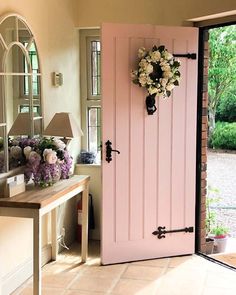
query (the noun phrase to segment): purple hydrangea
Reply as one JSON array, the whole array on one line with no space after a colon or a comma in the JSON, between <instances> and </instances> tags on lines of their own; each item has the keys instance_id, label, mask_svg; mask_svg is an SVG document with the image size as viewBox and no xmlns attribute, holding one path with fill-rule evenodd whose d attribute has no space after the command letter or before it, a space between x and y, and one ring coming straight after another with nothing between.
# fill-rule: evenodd
<instances>
[{"instance_id":1,"label":"purple hydrangea","mask_svg":"<svg viewBox=\"0 0 236 295\"><path fill-rule=\"evenodd\" d=\"M70 170L72 166L72 159L65 147L62 149L62 146L58 147L58 141L55 145L53 138L49 139L43 138L40 141L38 140L33 143L28 140L21 141L21 147L31 146L32 150L29 154L26 165L25 172L25 178L27 182L31 179L33 180L35 184L44 187L52 185L60 179L65 179L69 178ZM51 152L56 153L56 157L57 161L52 161L47 157L45 157L45 150L48 151L50 150Z\"/></svg>"}]
</instances>

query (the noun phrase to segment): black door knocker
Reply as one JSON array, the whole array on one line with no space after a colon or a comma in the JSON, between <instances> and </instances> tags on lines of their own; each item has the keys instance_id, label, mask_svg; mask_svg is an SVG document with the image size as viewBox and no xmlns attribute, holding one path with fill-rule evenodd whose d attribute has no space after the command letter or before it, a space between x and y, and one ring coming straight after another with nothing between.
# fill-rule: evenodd
<instances>
[{"instance_id":1,"label":"black door knocker","mask_svg":"<svg viewBox=\"0 0 236 295\"><path fill-rule=\"evenodd\" d=\"M155 99L156 93L155 93L151 95L148 95L146 98L146 106L148 114L148 115L152 115L156 112L157 108L155 104L156 103Z\"/></svg>"}]
</instances>

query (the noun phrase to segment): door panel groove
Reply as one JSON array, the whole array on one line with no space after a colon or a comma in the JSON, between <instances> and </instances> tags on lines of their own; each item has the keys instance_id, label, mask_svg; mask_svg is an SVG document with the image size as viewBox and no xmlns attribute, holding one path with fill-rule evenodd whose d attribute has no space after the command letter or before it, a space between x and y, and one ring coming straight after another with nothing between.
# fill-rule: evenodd
<instances>
[{"instance_id":1,"label":"door panel groove","mask_svg":"<svg viewBox=\"0 0 236 295\"><path fill-rule=\"evenodd\" d=\"M114 103L113 110L113 120L114 120L113 125L114 131L113 129L114 139L114 145L115 149L117 149L116 144L116 74L117 72L116 67L117 69L116 60L116 38L113 38L113 44L114 58L113 56L114 64L114 84L113 103ZM116 158L114 158L114 169L113 167L114 175L114 192L115 190L114 199L114 241L117 242L117 230L116 232L117 226L117 191L116 172Z\"/></svg>"},{"instance_id":2,"label":"door panel groove","mask_svg":"<svg viewBox=\"0 0 236 295\"><path fill-rule=\"evenodd\" d=\"M128 105L129 109L129 144L129 164L128 162L129 168L129 204L128 202L129 207L128 212L129 210L129 218L128 229L129 227L128 235L128 239L131 240L131 84L129 84L129 101ZM130 59L131 55L131 38L129 38L128 41L129 46L128 49L128 55L129 59L126 63L130 66L128 67L131 68L131 63Z\"/></svg>"},{"instance_id":3,"label":"door panel groove","mask_svg":"<svg viewBox=\"0 0 236 295\"><path fill-rule=\"evenodd\" d=\"M184 112L185 118L184 141L184 197L183 195L184 201L184 214L183 227L186 223L186 205L185 207L186 201L186 165L186 141L187 132L186 134L187 122L187 101L188 87L186 87L185 90L185 101L184 108L185 106ZM188 74L188 63L186 63L185 83L187 86ZM188 52L189 48L188 44L188 40L186 43L186 52Z\"/></svg>"}]
</instances>

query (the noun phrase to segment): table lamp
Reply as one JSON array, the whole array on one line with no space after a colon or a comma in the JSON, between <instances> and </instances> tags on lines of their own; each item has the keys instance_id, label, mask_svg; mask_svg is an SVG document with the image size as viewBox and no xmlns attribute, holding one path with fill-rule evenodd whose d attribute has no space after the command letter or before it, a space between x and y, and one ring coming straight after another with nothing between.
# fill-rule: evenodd
<instances>
[{"instance_id":1,"label":"table lamp","mask_svg":"<svg viewBox=\"0 0 236 295\"><path fill-rule=\"evenodd\" d=\"M63 137L63 140L67 145L71 139L74 138L78 137L83 136L83 133L81 129L74 118L71 113L65 112L61 112L55 114L43 133L43 135L48 136L59 137Z\"/></svg>"},{"instance_id":2,"label":"table lamp","mask_svg":"<svg viewBox=\"0 0 236 295\"><path fill-rule=\"evenodd\" d=\"M33 118L34 125L32 131L32 120L30 114L31 113L18 113L18 114L9 132L8 131L8 136L17 136L25 135L27 136L37 135L41 133L41 120L43 118L38 116ZM32 133L33 131L33 135Z\"/></svg>"}]
</instances>

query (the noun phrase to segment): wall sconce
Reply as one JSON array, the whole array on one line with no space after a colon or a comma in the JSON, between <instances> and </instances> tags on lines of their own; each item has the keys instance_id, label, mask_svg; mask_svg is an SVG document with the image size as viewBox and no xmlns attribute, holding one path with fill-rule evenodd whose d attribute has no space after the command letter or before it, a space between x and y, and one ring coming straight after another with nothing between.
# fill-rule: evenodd
<instances>
[{"instance_id":1,"label":"wall sconce","mask_svg":"<svg viewBox=\"0 0 236 295\"><path fill-rule=\"evenodd\" d=\"M58 87L63 85L63 74L58 72L53 72L52 75L52 82L53 86Z\"/></svg>"}]
</instances>

